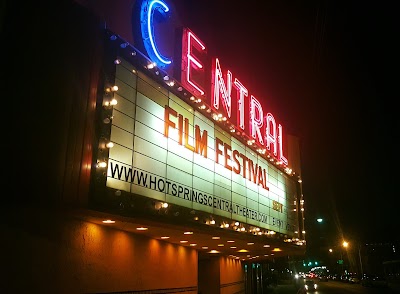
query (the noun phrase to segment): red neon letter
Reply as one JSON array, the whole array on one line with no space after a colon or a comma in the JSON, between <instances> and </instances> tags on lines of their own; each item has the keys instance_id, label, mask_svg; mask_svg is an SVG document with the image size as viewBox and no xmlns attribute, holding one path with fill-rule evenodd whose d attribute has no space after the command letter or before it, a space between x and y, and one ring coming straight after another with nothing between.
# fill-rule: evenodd
<instances>
[{"instance_id":1,"label":"red neon letter","mask_svg":"<svg viewBox=\"0 0 400 294\"><path fill-rule=\"evenodd\" d=\"M266 146L267 150L271 150L271 144L273 147L273 152L274 156L277 156L277 143L276 124L275 119L271 113L268 113L265 118L266 124Z\"/></svg>"},{"instance_id":2,"label":"red neon letter","mask_svg":"<svg viewBox=\"0 0 400 294\"><path fill-rule=\"evenodd\" d=\"M263 125L263 110L261 105L257 99L252 95L251 94L250 105L250 134L252 138L257 139L259 143L263 145L264 143L263 137L261 133L261 129Z\"/></svg>"},{"instance_id":3,"label":"red neon letter","mask_svg":"<svg viewBox=\"0 0 400 294\"><path fill-rule=\"evenodd\" d=\"M287 166L288 164L288 160L284 157L283 152L283 134L282 127L279 123L278 127L278 131L279 149L279 158L282 163Z\"/></svg>"},{"instance_id":4,"label":"red neon letter","mask_svg":"<svg viewBox=\"0 0 400 294\"><path fill-rule=\"evenodd\" d=\"M239 80L235 78L235 79L234 83L238 91L238 98L237 96L238 102L238 122L237 124L243 131L245 127L244 122L244 99L245 95L247 98L248 94L248 90L241 84Z\"/></svg>"},{"instance_id":5,"label":"red neon letter","mask_svg":"<svg viewBox=\"0 0 400 294\"><path fill-rule=\"evenodd\" d=\"M230 71L228 71L226 76L227 80L226 85L223 77L222 72L220 67L219 60L215 57L214 64L213 72L212 87L212 97L213 101L212 105L217 111L219 108L219 101L221 97L222 99L223 105L228 117L231 118L231 97L232 79L232 75Z\"/></svg>"},{"instance_id":6,"label":"red neon letter","mask_svg":"<svg viewBox=\"0 0 400 294\"><path fill-rule=\"evenodd\" d=\"M204 68L198 57L194 55L194 48L199 52L206 53L206 48L203 44L200 39L195 36L189 29L184 29L182 41L182 60L181 71L182 69L181 83L188 88L194 91L195 94L204 95L205 93L202 87L198 85L193 76L198 75L204 76Z\"/></svg>"}]
</instances>

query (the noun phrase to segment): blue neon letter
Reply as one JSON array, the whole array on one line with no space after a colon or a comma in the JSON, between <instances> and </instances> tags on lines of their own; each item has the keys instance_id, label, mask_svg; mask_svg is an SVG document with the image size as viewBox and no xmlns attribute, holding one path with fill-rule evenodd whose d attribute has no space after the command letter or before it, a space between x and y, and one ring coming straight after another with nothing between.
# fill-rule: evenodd
<instances>
[{"instance_id":1,"label":"blue neon letter","mask_svg":"<svg viewBox=\"0 0 400 294\"><path fill-rule=\"evenodd\" d=\"M166 14L169 10L168 6L163 2L159 0L151 0L147 1L143 1L142 3L140 15L141 23L141 29L144 46L151 60L161 67L171 64L172 61L166 57L163 56L158 50L155 42L154 35L153 16L155 11L159 12L162 16L166 16Z\"/></svg>"}]
</instances>

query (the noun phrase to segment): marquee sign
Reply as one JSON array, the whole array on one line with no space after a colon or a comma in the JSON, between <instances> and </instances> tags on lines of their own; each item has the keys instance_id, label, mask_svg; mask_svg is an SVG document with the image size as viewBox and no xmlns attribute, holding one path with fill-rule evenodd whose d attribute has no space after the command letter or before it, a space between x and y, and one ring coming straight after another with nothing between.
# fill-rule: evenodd
<instances>
[{"instance_id":1,"label":"marquee sign","mask_svg":"<svg viewBox=\"0 0 400 294\"><path fill-rule=\"evenodd\" d=\"M253 148L252 143L270 152L282 165L287 166L288 162L283 151L283 129L271 113L266 112L264 107L230 71L223 72L220 59L214 58L207 64L206 46L192 31L183 28L181 39L181 58L179 62L161 49L155 26L156 21L168 22L169 5L163 0L142 0L140 6L140 33L143 39L143 47L149 59L166 72L169 67L179 67L181 83L200 104L206 103L220 118L235 122L235 131L246 133L251 140L246 143L232 135L232 130L222 127L206 114L169 91L168 83L159 83L142 72L149 69L138 68L119 55L113 75L119 90L113 94L118 103L112 107L110 139L115 145L109 151L108 157L106 186L142 196L223 217L258 227L279 232L293 236L298 228L296 205L297 186L295 181L276 166L261 152Z\"/></svg>"}]
</instances>

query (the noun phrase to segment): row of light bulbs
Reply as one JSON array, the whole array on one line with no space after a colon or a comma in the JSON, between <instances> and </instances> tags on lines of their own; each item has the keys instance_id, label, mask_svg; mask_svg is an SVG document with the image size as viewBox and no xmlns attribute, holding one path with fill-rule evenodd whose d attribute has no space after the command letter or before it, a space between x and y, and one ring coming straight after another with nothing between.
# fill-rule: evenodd
<instances>
[{"instance_id":1,"label":"row of light bulbs","mask_svg":"<svg viewBox=\"0 0 400 294\"><path fill-rule=\"evenodd\" d=\"M259 235L259 236L263 235L272 236L276 234L276 232L272 230L264 230L264 232L261 228L257 227L253 227L249 229L248 229L243 225L241 225L239 221L235 221L232 225L228 222L220 222L219 227L224 229L228 229L232 227L233 230L240 232L245 232L250 233L254 235ZM298 245L303 245L305 244L305 240L301 240L298 238L291 238L283 240L286 242L292 242L297 244ZM162 208L168 208L169 204L165 202L156 202L154 206L156 210L158 210ZM216 223L215 219L211 217L210 218L205 220L205 224L210 225L215 225ZM195 215L194 220L198 221L200 217L196 216ZM193 214L195 213L194 209L191 213ZM299 232L295 231L295 235ZM304 233L305 235L305 231L301 231Z\"/></svg>"}]
</instances>

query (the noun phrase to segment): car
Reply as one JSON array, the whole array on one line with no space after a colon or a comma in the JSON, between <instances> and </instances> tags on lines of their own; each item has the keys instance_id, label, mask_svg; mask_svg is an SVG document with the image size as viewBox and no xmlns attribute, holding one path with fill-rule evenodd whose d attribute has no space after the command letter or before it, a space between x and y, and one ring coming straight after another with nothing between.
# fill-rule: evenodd
<instances>
[{"instance_id":1,"label":"car","mask_svg":"<svg viewBox=\"0 0 400 294\"><path fill-rule=\"evenodd\" d=\"M352 276L348 278L348 282L353 284L360 283L360 279L359 278L355 276Z\"/></svg>"},{"instance_id":2,"label":"car","mask_svg":"<svg viewBox=\"0 0 400 294\"><path fill-rule=\"evenodd\" d=\"M315 280L311 279L306 279L304 282L304 289L308 292L316 291L318 286Z\"/></svg>"},{"instance_id":3,"label":"car","mask_svg":"<svg viewBox=\"0 0 400 294\"><path fill-rule=\"evenodd\" d=\"M361 285L367 287L388 287L388 285L387 281L384 277L376 275L364 275L361 281Z\"/></svg>"}]
</instances>

